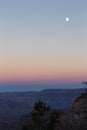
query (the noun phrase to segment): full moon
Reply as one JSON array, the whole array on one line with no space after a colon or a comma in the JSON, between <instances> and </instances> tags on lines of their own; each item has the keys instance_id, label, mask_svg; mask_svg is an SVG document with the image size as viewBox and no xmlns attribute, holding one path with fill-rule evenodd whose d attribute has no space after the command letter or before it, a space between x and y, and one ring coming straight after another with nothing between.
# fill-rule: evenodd
<instances>
[{"instance_id":1,"label":"full moon","mask_svg":"<svg viewBox=\"0 0 87 130\"><path fill-rule=\"evenodd\" d=\"M69 22L70 21L69 17L67 17L65 18L66 22Z\"/></svg>"}]
</instances>

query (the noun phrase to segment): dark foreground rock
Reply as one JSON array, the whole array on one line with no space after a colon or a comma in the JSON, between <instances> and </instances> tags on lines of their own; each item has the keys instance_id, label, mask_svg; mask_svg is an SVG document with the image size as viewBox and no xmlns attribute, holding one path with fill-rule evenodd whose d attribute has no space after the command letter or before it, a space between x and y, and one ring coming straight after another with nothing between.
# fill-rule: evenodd
<instances>
[{"instance_id":1,"label":"dark foreground rock","mask_svg":"<svg viewBox=\"0 0 87 130\"><path fill-rule=\"evenodd\" d=\"M57 124L58 126L54 129L57 130L87 130L87 93L85 93L83 94L75 100L75 101L70 112L65 116L64 115L61 119L61 125Z\"/></svg>"}]
</instances>

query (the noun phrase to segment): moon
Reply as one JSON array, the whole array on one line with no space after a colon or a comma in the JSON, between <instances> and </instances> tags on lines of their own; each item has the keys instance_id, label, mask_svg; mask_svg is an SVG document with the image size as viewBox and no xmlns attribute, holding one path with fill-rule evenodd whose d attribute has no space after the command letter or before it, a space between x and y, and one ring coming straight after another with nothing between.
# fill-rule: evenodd
<instances>
[{"instance_id":1,"label":"moon","mask_svg":"<svg viewBox=\"0 0 87 130\"><path fill-rule=\"evenodd\" d=\"M69 19L71 18L67 17L65 18L66 22L69 22L71 20Z\"/></svg>"}]
</instances>

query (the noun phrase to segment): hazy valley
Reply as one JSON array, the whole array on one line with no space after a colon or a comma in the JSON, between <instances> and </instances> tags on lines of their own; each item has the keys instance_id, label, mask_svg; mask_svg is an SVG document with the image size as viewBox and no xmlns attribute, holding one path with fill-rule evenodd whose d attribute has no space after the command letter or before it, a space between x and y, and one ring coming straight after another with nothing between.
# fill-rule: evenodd
<instances>
[{"instance_id":1,"label":"hazy valley","mask_svg":"<svg viewBox=\"0 0 87 130\"><path fill-rule=\"evenodd\" d=\"M84 90L82 89L47 89L49 90L45 90L38 92L39 91L33 92L22 92L0 93L0 120L15 120L20 119L20 117L32 111L34 103L38 101L39 100L41 100L45 102L49 105L54 109L60 109L64 111L64 112L68 112L70 109L74 101L77 97L82 94Z\"/></svg>"}]
</instances>

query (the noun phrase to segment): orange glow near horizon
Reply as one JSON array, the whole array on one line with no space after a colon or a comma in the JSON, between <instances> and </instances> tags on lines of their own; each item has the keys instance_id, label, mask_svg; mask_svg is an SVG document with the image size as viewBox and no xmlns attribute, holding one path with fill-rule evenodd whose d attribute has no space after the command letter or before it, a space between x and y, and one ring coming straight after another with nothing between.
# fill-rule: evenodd
<instances>
[{"instance_id":1,"label":"orange glow near horizon","mask_svg":"<svg viewBox=\"0 0 87 130\"><path fill-rule=\"evenodd\" d=\"M37 83L76 83L80 82L84 80L86 80L87 74L85 72L85 68L84 71L80 69L80 67L73 69L75 68L64 67L66 68L61 67L57 68L57 65L55 68L49 67L45 68L47 67L39 68L41 67L32 68L31 66L30 70L28 67L21 68L23 67L21 65L20 68L14 68L8 67L8 69L6 68L0 68L0 82L19 82L23 83L21 82Z\"/></svg>"},{"instance_id":2,"label":"orange glow near horizon","mask_svg":"<svg viewBox=\"0 0 87 130\"><path fill-rule=\"evenodd\" d=\"M49 55L44 52L42 54L41 52L37 55L33 55L28 58L28 55L21 52L20 56L19 53L15 55L12 53L8 55L9 54L3 56L3 60L1 57L0 62L1 60L0 69L0 82L19 82L40 83L78 83L84 80L86 80L87 76L87 62L86 62L84 57L75 57L75 53L73 57L73 55L68 55L71 53L64 55L64 51L61 55L61 51L59 56L54 53L50 52Z\"/></svg>"}]
</instances>

